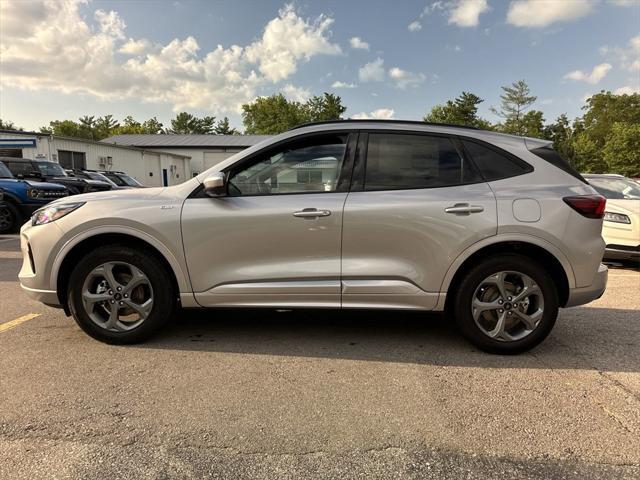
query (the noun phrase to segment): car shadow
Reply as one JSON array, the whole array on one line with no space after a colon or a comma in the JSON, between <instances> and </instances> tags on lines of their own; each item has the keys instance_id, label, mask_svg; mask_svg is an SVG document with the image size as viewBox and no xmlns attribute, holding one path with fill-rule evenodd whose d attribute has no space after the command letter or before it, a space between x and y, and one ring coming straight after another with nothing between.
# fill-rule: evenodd
<instances>
[{"instance_id":1,"label":"car shadow","mask_svg":"<svg viewBox=\"0 0 640 480\"><path fill-rule=\"evenodd\" d=\"M451 319L443 314L428 314L417 312L379 311L299 310L279 312L270 310L234 310L228 309L180 311L162 333L137 348L165 349L259 355L321 358L434 365L439 366L465 366L498 368L593 369L605 372L640 372L640 315L634 310L583 307L563 310L551 335L535 349L524 354L513 356L490 355L482 352L465 341L453 327Z\"/></svg>"}]
</instances>

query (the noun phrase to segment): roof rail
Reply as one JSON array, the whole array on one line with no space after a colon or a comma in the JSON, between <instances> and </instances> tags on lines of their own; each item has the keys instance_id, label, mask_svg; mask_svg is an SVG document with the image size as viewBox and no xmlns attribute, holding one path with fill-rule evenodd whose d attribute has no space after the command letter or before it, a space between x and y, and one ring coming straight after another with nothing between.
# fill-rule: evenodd
<instances>
[{"instance_id":1,"label":"roof rail","mask_svg":"<svg viewBox=\"0 0 640 480\"><path fill-rule=\"evenodd\" d=\"M387 119L342 119L336 120L310 122L295 126L291 130L297 129L310 126L335 124L344 123L377 123L404 124L408 124L446 127L479 130L477 127L452 124L430 122L411 120Z\"/></svg>"}]
</instances>

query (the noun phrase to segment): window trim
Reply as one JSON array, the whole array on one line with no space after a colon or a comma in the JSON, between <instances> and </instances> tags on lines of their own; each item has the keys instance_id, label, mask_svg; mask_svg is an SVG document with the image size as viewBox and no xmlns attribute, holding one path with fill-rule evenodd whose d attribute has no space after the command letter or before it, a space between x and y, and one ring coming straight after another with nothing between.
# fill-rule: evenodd
<instances>
[{"instance_id":1,"label":"window trim","mask_svg":"<svg viewBox=\"0 0 640 480\"><path fill-rule=\"evenodd\" d=\"M227 195L223 198L234 198L276 196L305 195L312 195L342 193L348 193L350 190L352 171L359 132L356 130L348 129L350 130L335 130L319 132L312 132L285 139L270 145L256 152L219 171L225 174L225 178L227 182L231 174L249 165L256 160L273 152L277 152L284 145L318 137L337 135L346 135L345 151L336 189L332 191L320 191L298 192L268 194L270 193L245 195ZM204 185L200 184L191 194L188 198L209 198L204 191Z\"/></svg>"},{"instance_id":2,"label":"window trim","mask_svg":"<svg viewBox=\"0 0 640 480\"><path fill-rule=\"evenodd\" d=\"M352 178L352 187L351 191L374 192L386 192L412 190L421 190L456 187L482 183L486 183L486 181L475 163L466 156L461 144L457 135L447 134L436 132L428 132L412 130L380 129L370 129L368 130L362 130L360 136L364 140L359 143ZM400 188L366 189L366 171L368 152L368 142L371 134L382 134L411 135L431 137L445 138L449 139L462 161L467 163L475 172L480 179L477 180L449 185L408 187Z\"/></svg>"}]
</instances>

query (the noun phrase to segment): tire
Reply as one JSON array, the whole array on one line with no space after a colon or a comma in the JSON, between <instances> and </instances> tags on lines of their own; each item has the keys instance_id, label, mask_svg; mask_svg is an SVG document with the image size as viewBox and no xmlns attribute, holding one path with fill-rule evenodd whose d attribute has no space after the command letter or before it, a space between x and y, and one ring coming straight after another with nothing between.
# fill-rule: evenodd
<instances>
[{"instance_id":1,"label":"tire","mask_svg":"<svg viewBox=\"0 0 640 480\"><path fill-rule=\"evenodd\" d=\"M71 274L68 289L68 305L73 317L82 330L92 337L108 344L130 344L142 342L154 335L171 317L175 309L177 294L170 279L171 274L155 256L124 245L109 245L92 251L80 260ZM113 315L114 309L118 314Z\"/></svg>"},{"instance_id":2,"label":"tire","mask_svg":"<svg viewBox=\"0 0 640 480\"><path fill-rule=\"evenodd\" d=\"M12 203L8 202L4 202L4 206L0 206L0 234L11 233L17 230L22 222L22 217L19 211Z\"/></svg>"},{"instance_id":3,"label":"tire","mask_svg":"<svg viewBox=\"0 0 640 480\"><path fill-rule=\"evenodd\" d=\"M458 285L452 308L457 325L465 338L483 351L496 354L517 354L533 348L543 341L553 328L558 314L559 302L557 290L550 274L538 264L526 256L511 253L488 258L470 269ZM504 314L504 322L500 325L499 320ZM498 286L502 281L503 289Z\"/></svg>"}]
</instances>

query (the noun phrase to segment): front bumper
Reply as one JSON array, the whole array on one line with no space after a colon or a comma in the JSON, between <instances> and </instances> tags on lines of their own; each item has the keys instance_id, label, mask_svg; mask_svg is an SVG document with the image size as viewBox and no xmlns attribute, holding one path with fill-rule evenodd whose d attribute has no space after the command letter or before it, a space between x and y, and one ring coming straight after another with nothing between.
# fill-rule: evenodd
<instances>
[{"instance_id":1,"label":"front bumper","mask_svg":"<svg viewBox=\"0 0 640 480\"><path fill-rule=\"evenodd\" d=\"M34 227L28 222L22 226L20 233L20 239L23 262L18 277L21 287L30 298L52 306L61 306L56 290L57 285L51 274L51 252L59 249L58 243L63 235L63 231L54 223Z\"/></svg>"},{"instance_id":2,"label":"front bumper","mask_svg":"<svg viewBox=\"0 0 640 480\"><path fill-rule=\"evenodd\" d=\"M600 264L597 272L591 285L584 287L570 289L567 303L563 306L567 307L571 307L586 304L601 297L605 291L608 279L608 270L607 266Z\"/></svg>"}]
</instances>

